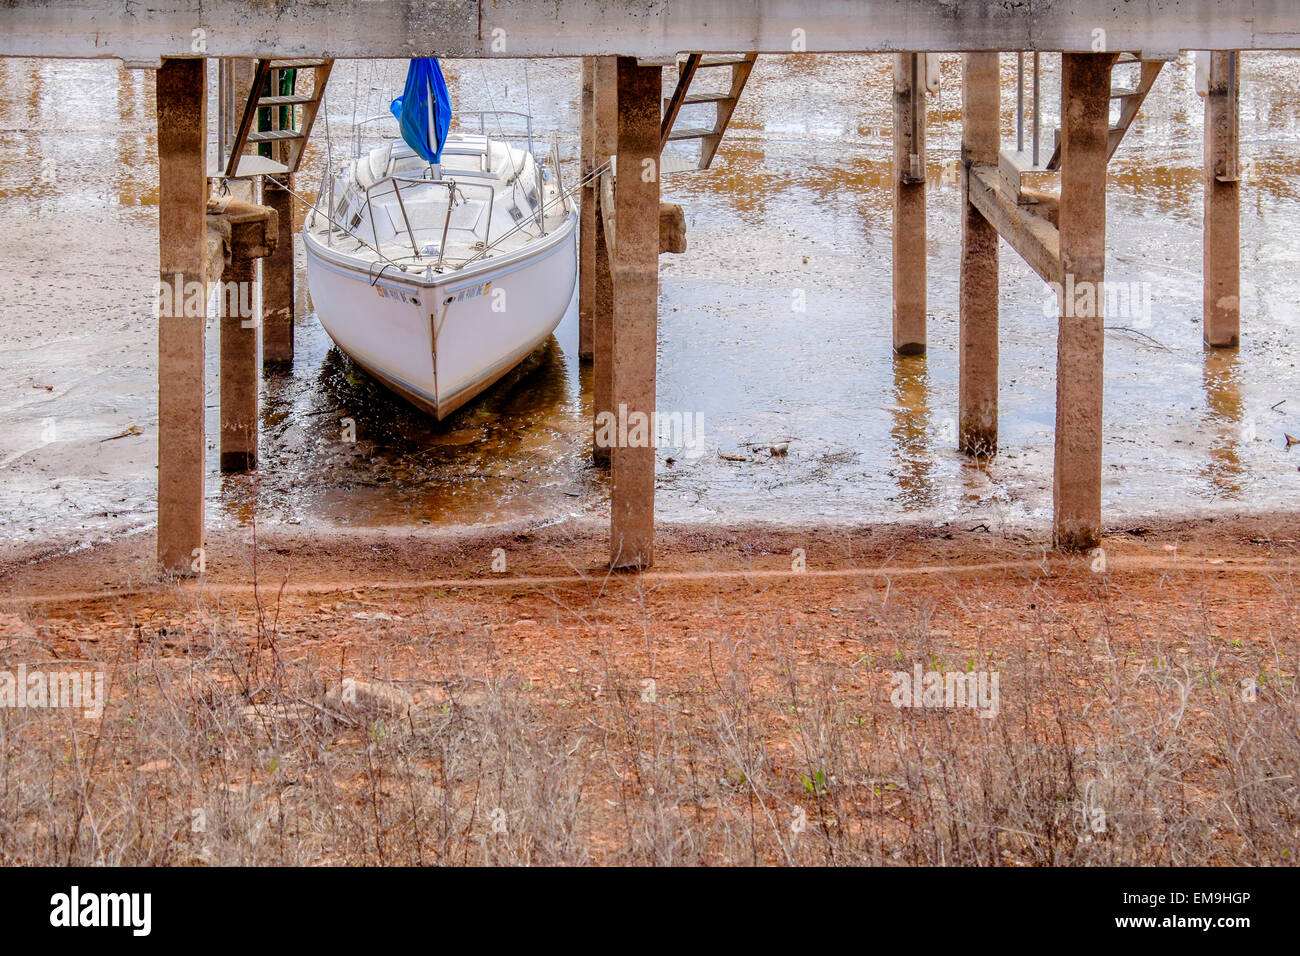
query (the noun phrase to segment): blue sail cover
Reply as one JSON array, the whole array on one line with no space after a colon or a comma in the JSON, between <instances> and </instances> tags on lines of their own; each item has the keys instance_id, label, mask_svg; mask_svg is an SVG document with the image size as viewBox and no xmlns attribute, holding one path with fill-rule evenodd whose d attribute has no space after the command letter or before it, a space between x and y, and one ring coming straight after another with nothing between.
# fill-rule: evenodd
<instances>
[{"instance_id":1,"label":"blue sail cover","mask_svg":"<svg viewBox=\"0 0 1300 956\"><path fill-rule=\"evenodd\" d=\"M452 111L449 93L439 65L436 58L415 58L410 61L404 94L393 100L390 109L399 122L403 139L419 155L428 162L437 164L449 130Z\"/></svg>"}]
</instances>

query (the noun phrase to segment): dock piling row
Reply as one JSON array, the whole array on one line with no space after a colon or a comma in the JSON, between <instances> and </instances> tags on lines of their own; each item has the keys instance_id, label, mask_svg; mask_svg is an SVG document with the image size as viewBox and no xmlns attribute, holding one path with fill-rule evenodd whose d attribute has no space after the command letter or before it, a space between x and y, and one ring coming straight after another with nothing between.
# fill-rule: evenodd
<instances>
[{"instance_id":1,"label":"dock piling row","mask_svg":"<svg viewBox=\"0 0 1300 956\"><path fill-rule=\"evenodd\" d=\"M989 186L1001 160L999 53L976 51L963 53L957 443L967 456L992 457L998 448L999 241L1003 236L1044 276L1056 270L1071 288L1104 288L1106 171L1115 133L1109 122L1114 52L1062 53L1059 206L1039 206L1035 220L1016 207L1018 189ZM616 159L616 167L583 187L579 249L579 357L593 362L593 415L655 412L662 96L662 67L629 56L584 56L581 95L583 176ZM204 457L204 320L185 315L178 302L159 316L159 464L157 554L162 569L187 574L202 564ZM1082 314L1062 297L1058 335L1053 537L1058 548L1093 548L1100 537L1104 309ZM236 472L257 467L258 330L265 370L293 361L293 199L290 181L266 176L261 199L278 224L261 267L261 322L237 315L221 315L221 469ZM206 59L165 57L157 71L160 280L207 283ZM1204 339L1208 347L1235 347L1239 340L1239 56L1231 51L1213 52L1205 106ZM927 352L925 52L894 53L893 351L901 357ZM610 564L616 568L646 568L653 562L655 448L647 442L594 443L594 460L612 466ZM253 286L256 255L232 256L223 281Z\"/></svg>"}]
</instances>

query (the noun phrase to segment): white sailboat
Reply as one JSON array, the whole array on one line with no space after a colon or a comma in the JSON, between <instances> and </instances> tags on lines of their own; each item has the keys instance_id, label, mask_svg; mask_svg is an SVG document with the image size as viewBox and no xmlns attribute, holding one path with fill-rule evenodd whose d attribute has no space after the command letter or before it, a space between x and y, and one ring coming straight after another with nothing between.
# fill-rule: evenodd
<instances>
[{"instance_id":1,"label":"white sailboat","mask_svg":"<svg viewBox=\"0 0 1300 956\"><path fill-rule=\"evenodd\" d=\"M413 84L429 82L415 65L435 61L413 61L407 85L405 113L393 104L406 142L395 136L332 172L304 226L309 288L317 317L339 348L371 375L417 406L441 420L497 381L549 338L571 302L577 274L576 213L560 183L557 151L540 164L533 152L530 117L526 147L487 132L487 117L523 116L512 111L478 111L480 133L447 133L444 119L441 139L435 105L440 92L445 107L445 89L414 87L424 101L413 105ZM411 105L422 110L411 122Z\"/></svg>"}]
</instances>

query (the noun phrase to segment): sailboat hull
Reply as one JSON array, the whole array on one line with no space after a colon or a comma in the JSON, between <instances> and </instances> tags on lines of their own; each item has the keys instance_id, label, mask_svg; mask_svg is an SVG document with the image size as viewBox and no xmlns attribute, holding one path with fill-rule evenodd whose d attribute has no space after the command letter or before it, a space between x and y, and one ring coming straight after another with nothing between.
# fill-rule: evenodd
<instances>
[{"instance_id":1,"label":"sailboat hull","mask_svg":"<svg viewBox=\"0 0 1300 956\"><path fill-rule=\"evenodd\" d=\"M310 233L305 233L310 294L318 319L339 348L386 387L441 420L492 385L549 338L570 305L576 282L576 215L569 213L552 232L509 254L426 280L389 267L376 280L347 258L332 251Z\"/></svg>"}]
</instances>

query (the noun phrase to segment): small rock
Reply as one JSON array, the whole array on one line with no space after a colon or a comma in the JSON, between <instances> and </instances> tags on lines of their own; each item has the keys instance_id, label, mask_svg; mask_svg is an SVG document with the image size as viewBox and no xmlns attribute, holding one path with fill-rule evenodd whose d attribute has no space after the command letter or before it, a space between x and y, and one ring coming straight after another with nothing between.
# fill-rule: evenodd
<instances>
[{"instance_id":1,"label":"small rock","mask_svg":"<svg viewBox=\"0 0 1300 956\"><path fill-rule=\"evenodd\" d=\"M240 718L253 727L261 727L277 723L311 720L317 712L307 704L252 704L240 708Z\"/></svg>"},{"instance_id":2,"label":"small rock","mask_svg":"<svg viewBox=\"0 0 1300 956\"><path fill-rule=\"evenodd\" d=\"M394 685L350 679L345 679L341 684L331 689L326 696L326 704L345 713L353 710L399 715L406 712L415 702L410 694Z\"/></svg>"},{"instance_id":3,"label":"small rock","mask_svg":"<svg viewBox=\"0 0 1300 956\"><path fill-rule=\"evenodd\" d=\"M401 616L395 616L382 611L373 613L363 612L355 612L352 616L355 620L372 621L391 622L395 620L401 620Z\"/></svg>"},{"instance_id":4,"label":"small rock","mask_svg":"<svg viewBox=\"0 0 1300 956\"><path fill-rule=\"evenodd\" d=\"M770 447L770 454L775 457L785 457L788 453L789 442L782 442Z\"/></svg>"}]
</instances>

